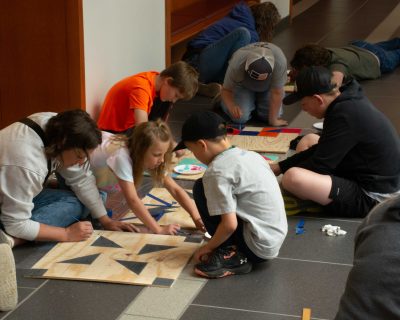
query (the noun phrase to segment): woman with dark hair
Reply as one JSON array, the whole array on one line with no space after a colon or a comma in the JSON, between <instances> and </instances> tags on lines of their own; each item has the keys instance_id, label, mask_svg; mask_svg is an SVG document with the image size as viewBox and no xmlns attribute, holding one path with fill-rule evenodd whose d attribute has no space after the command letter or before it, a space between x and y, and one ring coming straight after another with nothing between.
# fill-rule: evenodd
<instances>
[{"instance_id":1,"label":"woman with dark hair","mask_svg":"<svg viewBox=\"0 0 400 320\"><path fill-rule=\"evenodd\" d=\"M136 231L133 226L112 220L108 217L94 177L88 169L88 160L92 152L101 142L101 133L94 122L87 113L81 110L72 110L57 114L48 112L34 114L1 130L0 135L0 265L0 311L6 311L14 308L17 302L17 295L15 275L15 266L11 248L26 241L80 241L88 239L94 230L89 221L78 221L90 213L92 217L98 219L104 228L110 230ZM45 187L47 179L52 172L58 172L64 179L71 190L53 189Z\"/></svg>"}]
</instances>

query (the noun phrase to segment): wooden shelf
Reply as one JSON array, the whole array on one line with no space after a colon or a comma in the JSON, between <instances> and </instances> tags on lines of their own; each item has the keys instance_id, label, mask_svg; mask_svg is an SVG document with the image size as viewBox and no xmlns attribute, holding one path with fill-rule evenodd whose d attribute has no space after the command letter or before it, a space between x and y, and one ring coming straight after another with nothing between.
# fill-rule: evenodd
<instances>
[{"instance_id":1,"label":"wooden shelf","mask_svg":"<svg viewBox=\"0 0 400 320\"><path fill-rule=\"evenodd\" d=\"M180 57L186 46L186 42L188 41L194 36L228 14L235 5L241 1L239 0L166 0L166 64L168 65L176 61L178 56ZM173 51L180 51L178 53Z\"/></svg>"}]
</instances>

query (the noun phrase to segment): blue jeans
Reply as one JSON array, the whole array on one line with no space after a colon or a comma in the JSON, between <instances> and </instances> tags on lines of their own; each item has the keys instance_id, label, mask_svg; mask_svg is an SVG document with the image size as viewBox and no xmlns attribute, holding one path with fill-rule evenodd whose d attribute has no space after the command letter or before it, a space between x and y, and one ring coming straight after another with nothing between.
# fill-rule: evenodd
<instances>
[{"instance_id":1,"label":"blue jeans","mask_svg":"<svg viewBox=\"0 0 400 320\"><path fill-rule=\"evenodd\" d=\"M243 124L249 121L254 114L262 121L268 123L269 110L270 92L269 90L262 92L255 92L248 89L240 85L236 85L233 91L233 97L237 105L240 106L242 112L242 116L237 119L232 117L226 105L222 99L221 104L222 110L227 114L234 123ZM279 114L282 115L282 109Z\"/></svg>"},{"instance_id":2,"label":"blue jeans","mask_svg":"<svg viewBox=\"0 0 400 320\"><path fill-rule=\"evenodd\" d=\"M362 48L363 48L375 54L378 58L380 62L380 70L382 74L392 72L400 63L400 38L393 38L395 39L380 42L373 44L360 40L353 41L349 44Z\"/></svg>"},{"instance_id":3,"label":"blue jeans","mask_svg":"<svg viewBox=\"0 0 400 320\"><path fill-rule=\"evenodd\" d=\"M200 53L193 57L192 63L195 65L196 63L195 59L197 59L197 69L199 73L199 81L203 83L216 82L223 83L229 60L234 52L238 49L250 43L251 39L250 31L243 27L239 27L222 38L204 48Z\"/></svg>"},{"instance_id":4,"label":"blue jeans","mask_svg":"<svg viewBox=\"0 0 400 320\"><path fill-rule=\"evenodd\" d=\"M73 192L68 190L58 189L44 188L33 200L34 207L32 211L32 220L48 225L60 227L66 227L88 216L89 212L79 200Z\"/></svg>"},{"instance_id":5,"label":"blue jeans","mask_svg":"<svg viewBox=\"0 0 400 320\"><path fill-rule=\"evenodd\" d=\"M34 207L32 211L32 215L31 219L40 223L52 226L63 227L67 227L81 219L85 219L89 214L89 210L82 204L73 191L61 189L44 188L33 200ZM106 193L100 192L101 197L105 202Z\"/></svg>"},{"instance_id":6,"label":"blue jeans","mask_svg":"<svg viewBox=\"0 0 400 320\"><path fill-rule=\"evenodd\" d=\"M193 197L205 227L208 233L212 236L214 235L221 220L221 216L210 216L208 211L207 204L207 200L205 196L203 183L201 178L195 182L193 189ZM245 254L248 259L254 263L262 262L267 260L261 258L257 256L250 250L245 242L243 234L243 221L237 216L238 226L234 232L220 247L225 247L227 246L236 245L241 252Z\"/></svg>"}]
</instances>

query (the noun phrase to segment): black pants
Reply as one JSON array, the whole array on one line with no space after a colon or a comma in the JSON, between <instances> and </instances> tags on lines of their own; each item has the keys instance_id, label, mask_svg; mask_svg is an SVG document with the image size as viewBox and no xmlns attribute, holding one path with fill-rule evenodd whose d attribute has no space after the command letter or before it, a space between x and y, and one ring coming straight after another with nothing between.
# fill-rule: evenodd
<instances>
[{"instance_id":1,"label":"black pants","mask_svg":"<svg viewBox=\"0 0 400 320\"><path fill-rule=\"evenodd\" d=\"M195 202L200 214L204 224L208 233L212 236L214 235L221 220L221 216L210 216L208 211L207 204L207 200L205 196L203 183L202 179L198 179L195 183L193 189L193 195ZM241 252L244 253L251 262L255 263L267 261L257 256L250 250L245 242L243 235L243 221L237 216L238 226L234 233L219 247L224 247L232 245L236 245Z\"/></svg>"}]
</instances>

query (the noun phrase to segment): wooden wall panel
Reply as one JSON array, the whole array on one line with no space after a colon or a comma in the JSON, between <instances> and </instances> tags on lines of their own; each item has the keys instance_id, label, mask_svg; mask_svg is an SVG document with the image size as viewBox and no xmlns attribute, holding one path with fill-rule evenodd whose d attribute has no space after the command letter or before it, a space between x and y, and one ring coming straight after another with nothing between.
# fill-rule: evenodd
<instances>
[{"instance_id":1,"label":"wooden wall panel","mask_svg":"<svg viewBox=\"0 0 400 320\"><path fill-rule=\"evenodd\" d=\"M0 58L0 129L5 126L27 115L41 111L61 111L76 108L84 108L84 96L82 6L81 0L4 0L0 12L0 41L1 45Z\"/></svg>"}]
</instances>

